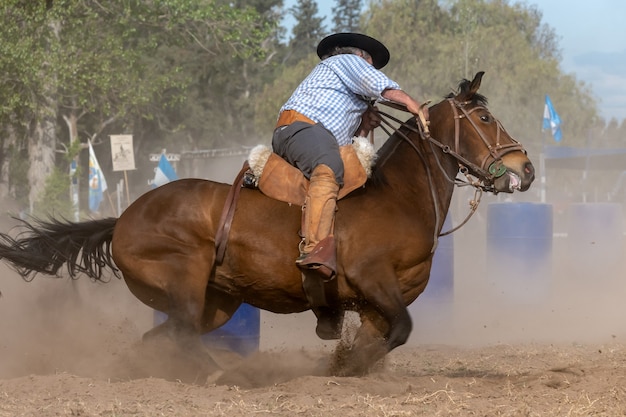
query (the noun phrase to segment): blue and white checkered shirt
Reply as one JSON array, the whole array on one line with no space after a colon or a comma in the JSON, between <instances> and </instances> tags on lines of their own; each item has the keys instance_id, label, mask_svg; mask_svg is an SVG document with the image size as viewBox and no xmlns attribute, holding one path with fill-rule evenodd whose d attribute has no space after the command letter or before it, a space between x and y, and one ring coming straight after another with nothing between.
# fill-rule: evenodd
<instances>
[{"instance_id":1,"label":"blue and white checkered shirt","mask_svg":"<svg viewBox=\"0 0 626 417\"><path fill-rule=\"evenodd\" d=\"M342 54L327 58L319 63L302 83L297 88L281 110L295 110L312 120L323 124L325 128L332 132L340 146L348 145L352 142L352 138L361 122L361 116L368 106L368 100L384 100L381 94L385 89L400 89L399 85L359 56L352 54Z\"/></svg>"}]
</instances>

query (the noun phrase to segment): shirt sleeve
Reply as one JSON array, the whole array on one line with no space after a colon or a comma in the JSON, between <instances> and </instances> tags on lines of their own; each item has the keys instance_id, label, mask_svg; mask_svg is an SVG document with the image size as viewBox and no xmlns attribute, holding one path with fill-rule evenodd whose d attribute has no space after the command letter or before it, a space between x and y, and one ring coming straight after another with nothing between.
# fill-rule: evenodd
<instances>
[{"instance_id":1,"label":"shirt sleeve","mask_svg":"<svg viewBox=\"0 0 626 417\"><path fill-rule=\"evenodd\" d=\"M400 89L400 86L394 81L389 78L383 73L375 68L362 58L356 55L350 54L343 54L328 58L321 62L329 66L341 80L345 84L347 88L355 94L363 96L370 99L385 100L382 96L382 92L387 89Z\"/></svg>"}]
</instances>

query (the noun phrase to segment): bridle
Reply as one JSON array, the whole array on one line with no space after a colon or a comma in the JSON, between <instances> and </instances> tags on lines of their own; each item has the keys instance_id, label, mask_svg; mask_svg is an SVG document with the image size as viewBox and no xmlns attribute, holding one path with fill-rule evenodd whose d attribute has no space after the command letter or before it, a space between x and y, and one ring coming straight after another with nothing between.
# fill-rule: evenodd
<instances>
[{"instance_id":1,"label":"bridle","mask_svg":"<svg viewBox=\"0 0 626 417\"><path fill-rule=\"evenodd\" d=\"M459 167L459 172L465 176L472 175L478 178L478 181L468 179L471 185L484 191L498 193L493 187L494 180L506 173L506 168L502 163L502 157L510 152L519 151L526 152L523 146L508 135L514 143L500 144L501 132L506 132L500 121L494 118L497 125L497 131L495 143L491 143L483 131L469 115L482 109L491 115L485 106L478 105L468 110L464 107L472 101L460 102L451 97L447 99L453 111L455 124L454 141L454 149L431 136L428 126L423 123L418 119L415 126L402 121L387 113L376 110L382 117L382 122L388 126L403 139L408 142L417 153L421 152L413 142L399 129L402 127L420 135L423 140L427 140L432 146L436 146L444 153L456 159ZM460 119L467 119L470 123L485 145L489 152L479 165L460 155ZM405 110L404 108L385 102L380 102L393 108ZM400 127L393 126L388 120L398 123ZM382 127L386 134L392 135L388 130Z\"/></svg>"},{"instance_id":2,"label":"bridle","mask_svg":"<svg viewBox=\"0 0 626 417\"><path fill-rule=\"evenodd\" d=\"M500 143L501 133L506 131L498 119L494 119L497 125L497 131L495 144L490 143L483 131L469 115L478 110L484 110L492 117L488 110L483 105L478 105L472 108L468 111L465 107L471 101L459 102L452 98L446 99L450 104L454 113L455 125L455 150L458 155L460 140L460 119L464 118L468 120L474 128L489 151L489 155L484 158L479 168L473 164L472 170L487 183L492 185L495 178L502 176L506 172L506 168L502 164L502 157L508 153L515 151L519 151L526 152L522 145L509 136L513 143L503 145ZM497 192L491 189L488 191ZM464 165L469 168L468 164ZM488 166L488 162L491 162Z\"/></svg>"},{"instance_id":3,"label":"bridle","mask_svg":"<svg viewBox=\"0 0 626 417\"><path fill-rule=\"evenodd\" d=\"M490 142L484 132L469 115L479 110L484 110L493 118L485 106L478 105L468 110L466 106L472 101L459 102L454 98L447 99L453 111L455 124L454 141L454 149L431 136L428 124L423 122L422 117L416 118L416 124L412 125L402 121L385 112L376 110L381 116L382 123L393 129L395 133L412 147L420 157L427 173L431 192L435 208L437 226L435 230L434 244L432 252L437 248L438 237L450 234L466 224L477 209L481 199L483 191L497 193L494 187L494 180L506 173L506 168L502 162L502 157L510 152L519 151L527 153L520 143L511 138L512 144L500 144L501 132L506 132L500 121L494 118L497 125L497 131L495 143ZM448 231L436 234L443 222L439 214L438 201L430 169L422 152L400 128L404 128L420 135L421 139L429 142L430 146L439 148L443 154L447 154L456 160L459 167L458 172L465 176L466 182L456 176L451 179L442 165L437 153L433 152L438 165L447 180L457 186L472 186L475 190L475 196L470 202L470 212L462 223ZM479 165L469 160L460 154L460 119L467 119L489 151ZM380 103L396 109L407 111L403 106L399 106L394 103L380 102ZM390 120L401 125L397 128L391 124ZM391 136L390 132L381 125L386 134Z\"/></svg>"}]
</instances>

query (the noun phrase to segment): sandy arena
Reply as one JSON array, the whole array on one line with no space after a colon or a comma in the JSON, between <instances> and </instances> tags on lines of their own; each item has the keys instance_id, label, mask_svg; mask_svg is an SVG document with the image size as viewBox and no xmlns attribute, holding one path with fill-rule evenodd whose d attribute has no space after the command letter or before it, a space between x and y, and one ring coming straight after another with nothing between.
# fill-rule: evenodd
<instances>
[{"instance_id":1,"label":"sandy arena","mask_svg":"<svg viewBox=\"0 0 626 417\"><path fill-rule=\"evenodd\" d=\"M322 371L337 343L321 341L315 337L312 312L283 316L261 312L260 352L244 359L233 352L214 351L214 356L223 369L205 383L189 384L164 379L173 363L166 350L146 355L138 346L141 336L152 325L152 312L133 297L122 282L115 279L106 284L38 276L28 284L2 263L0 267L0 358L0 416L289 416L553 416L624 415L626 411L626 334L623 297L626 287L622 257L613 264L593 264L591 271L581 265L586 255L572 255L563 239L553 239L552 275L539 285L539 295L527 300L494 283L507 277L492 275L485 247L484 205L476 217L454 236L454 291L450 303L421 298L410 307L414 318L414 330L408 345L395 349L375 371L363 378L325 377ZM357 322L349 315L345 329L349 335Z\"/></svg>"}]
</instances>

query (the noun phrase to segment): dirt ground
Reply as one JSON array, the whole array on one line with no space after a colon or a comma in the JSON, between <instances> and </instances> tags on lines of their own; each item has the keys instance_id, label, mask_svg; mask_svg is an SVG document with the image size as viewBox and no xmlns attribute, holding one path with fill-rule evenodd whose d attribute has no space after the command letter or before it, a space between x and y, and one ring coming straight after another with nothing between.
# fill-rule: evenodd
<instances>
[{"instance_id":1,"label":"dirt ground","mask_svg":"<svg viewBox=\"0 0 626 417\"><path fill-rule=\"evenodd\" d=\"M626 409L625 386L626 348L618 344L602 346L503 345L477 349L461 349L433 346L398 350L389 356L383 369L363 378L347 378L311 376L315 355L299 352L259 353L231 371L233 383L193 385L153 378L113 380L104 373L95 376L89 372L57 370L40 374L31 368L29 375L0 380L0 416L242 416L260 415L283 416L330 416L339 413L344 416L581 416L597 415L610 416L624 415ZM103 360L102 355L97 355L90 360Z\"/></svg>"},{"instance_id":2,"label":"dirt ground","mask_svg":"<svg viewBox=\"0 0 626 417\"><path fill-rule=\"evenodd\" d=\"M131 296L123 282L115 280L107 284L39 277L28 284L0 263L0 416L256 416L501 416L626 416L626 339L623 267L589 273L578 267L572 268L571 258L562 259L558 243L555 247L554 276L548 288L538 288L544 297L533 296L533 303L492 284L491 277L477 259L487 259L484 253L468 250L485 245L477 244L470 226L456 239L454 302L424 299L411 306L415 329L408 344L395 350L369 376L354 378L325 376L324 370L336 344L316 339L311 314L284 316L262 313L260 351L245 358L231 352L213 350L214 357L223 370L195 384L162 378L173 362L166 349L148 354L138 345L142 334L152 326L153 313ZM347 334L355 323L348 319Z\"/></svg>"}]
</instances>

